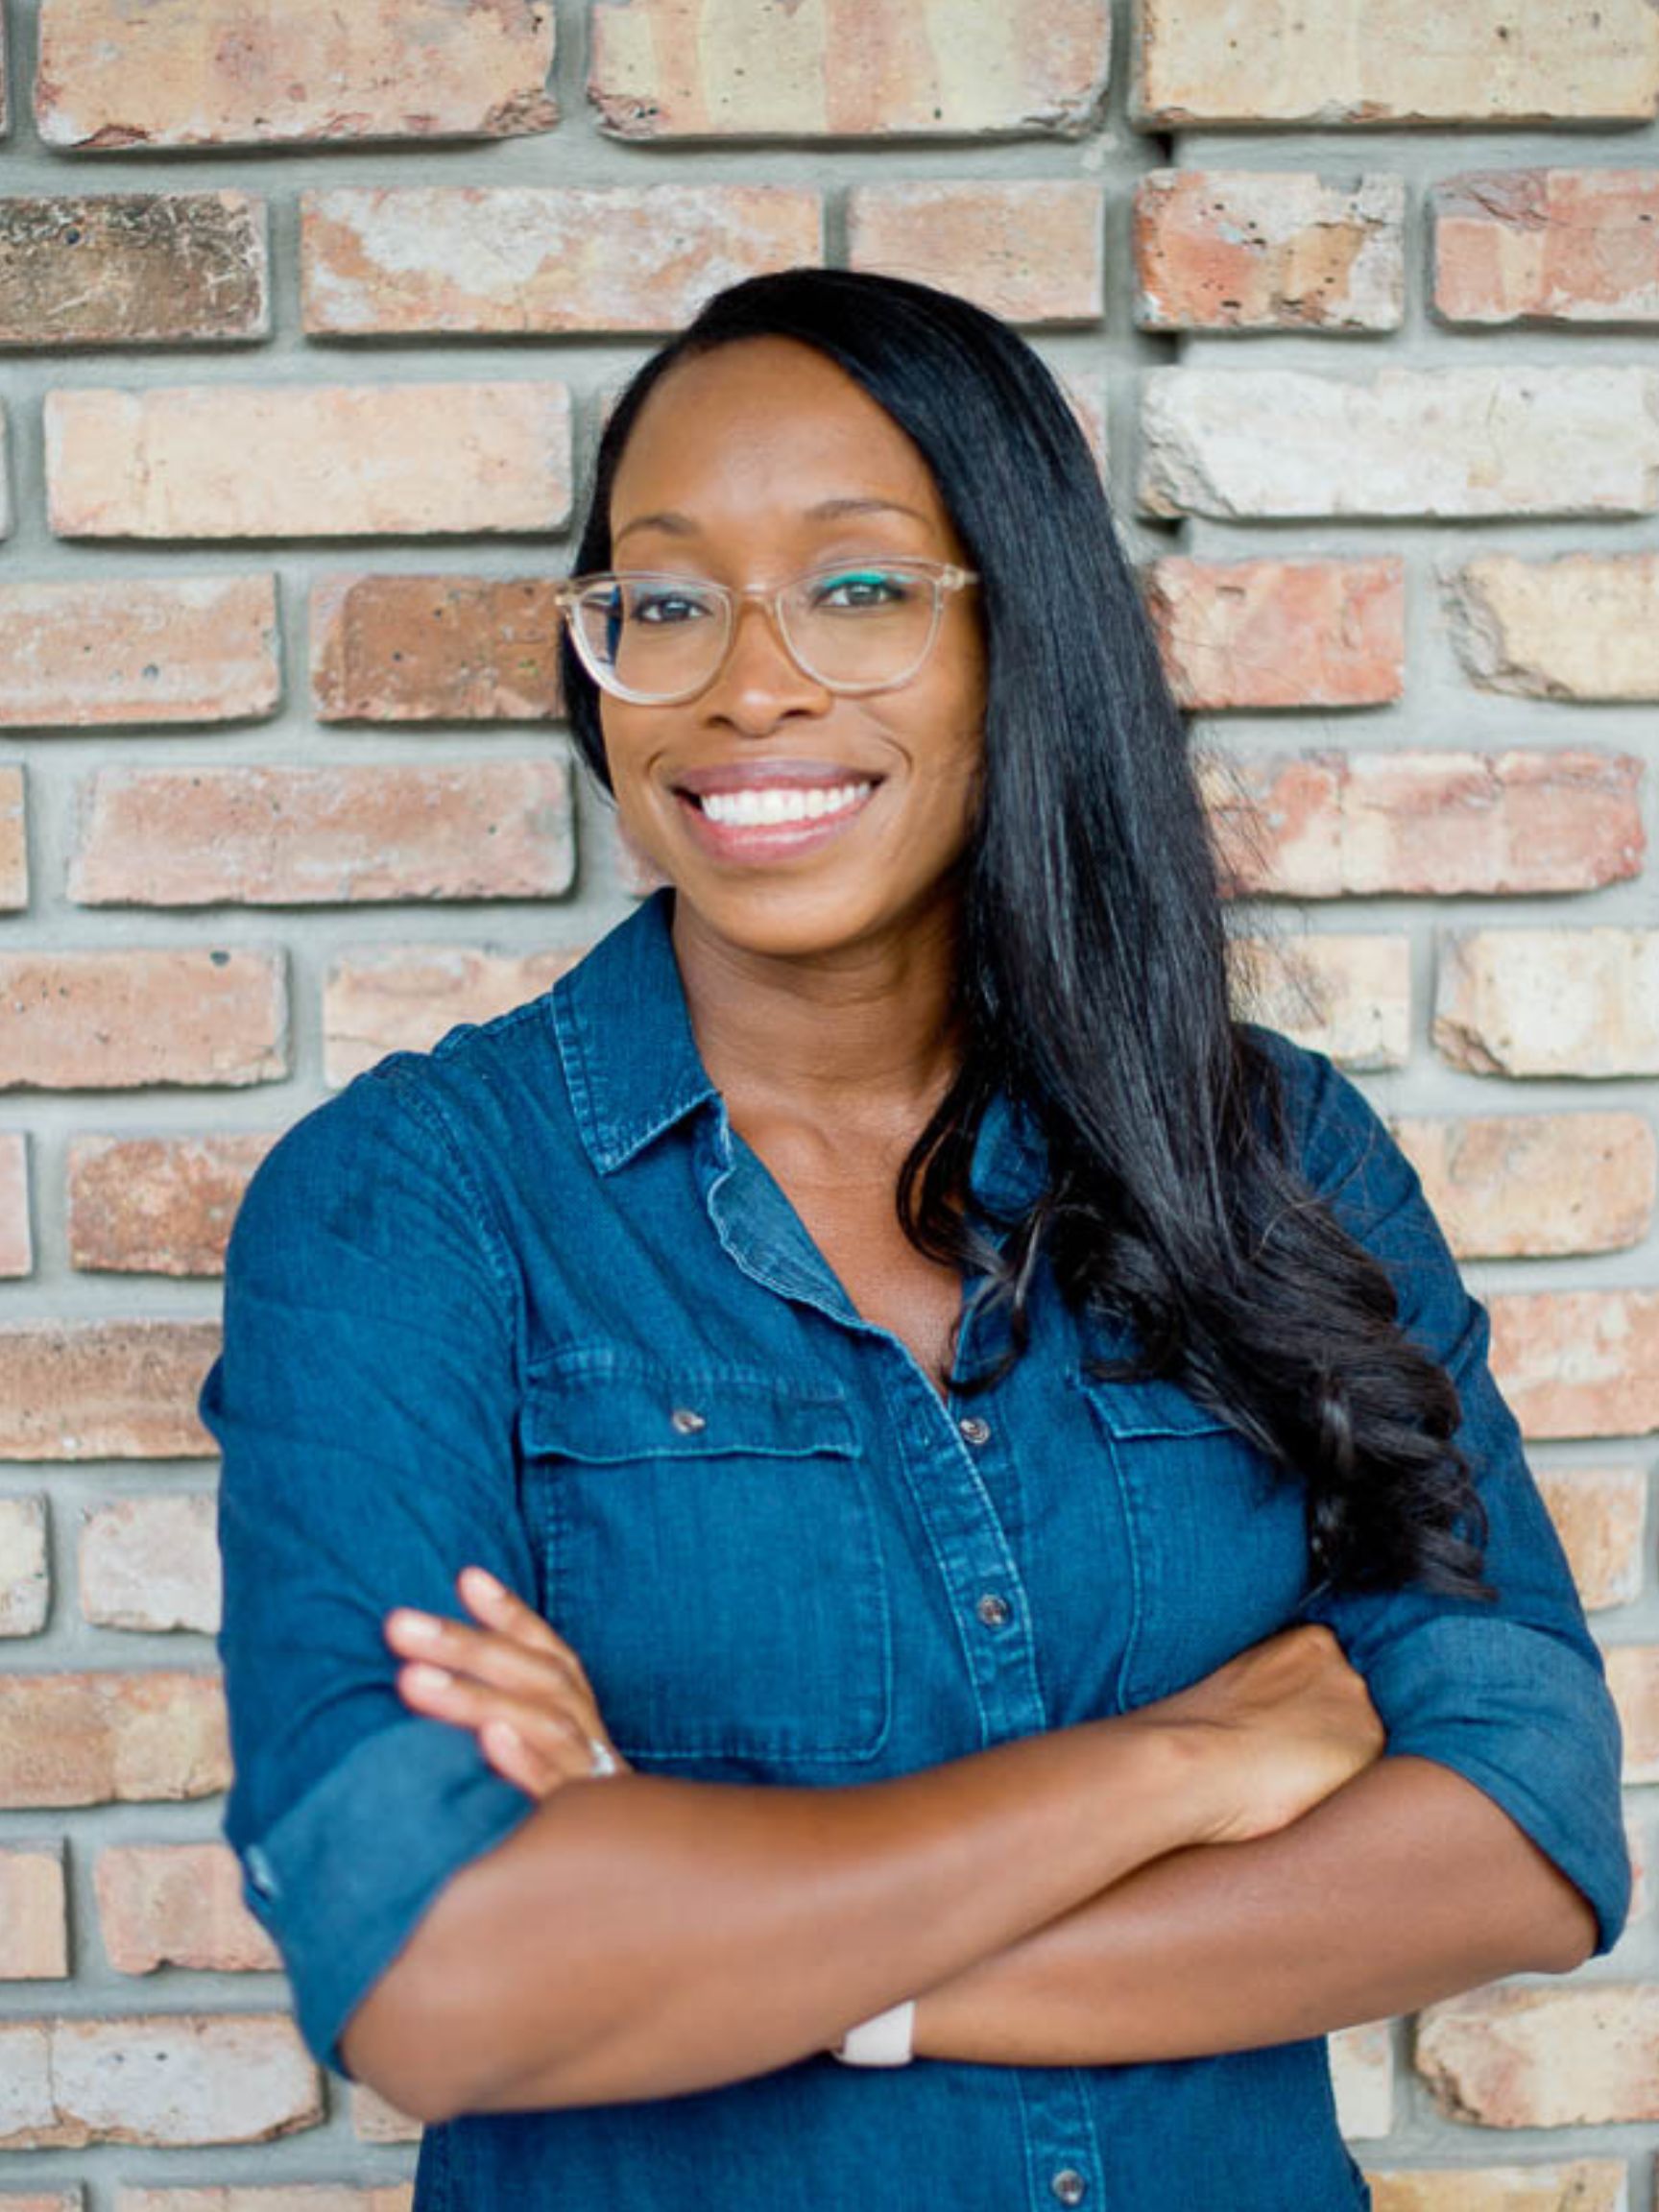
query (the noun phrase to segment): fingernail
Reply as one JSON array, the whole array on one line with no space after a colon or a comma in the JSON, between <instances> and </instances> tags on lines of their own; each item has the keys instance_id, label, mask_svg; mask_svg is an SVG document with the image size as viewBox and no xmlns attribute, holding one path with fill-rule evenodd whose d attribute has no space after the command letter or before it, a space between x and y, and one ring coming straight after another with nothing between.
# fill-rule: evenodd
<instances>
[{"instance_id":1,"label":"fingernail","mask_svg":"<svg viewBox=\"0 0 1659 2212\"><path fill-rule=\"evenodd\" d=\"M504 1587L497 1578L480 1566L470 1565L463 1570L463 1579L469 1582L475 1593L490 1597L506 1595Z\"/></svg>"},{"instance_id":2,"label":"fingernail","mask_svg":"<svg viewBox=\"0 0 1659 2212\"><path fill-rule=\"evenodd\" d=\"M445 1671L426 1663L416 1663L404 1670L404 1681L407 1688L418 1693L438 1691L448 1687L453 1677Z\"/></svg>"},{"instance_id":3,"label":"fingernail","mask_svg":"<svg viewBox=\"0 0 1659 2212\"><path fill-rule=\"evenodd\" d=\"M412 1640L428 1641L437 1637L440 1632L440 1623L432 1617L415 1611L401 1610L391 1615L388 1625L400 1635Z\"/></svg>"}]
</instances>

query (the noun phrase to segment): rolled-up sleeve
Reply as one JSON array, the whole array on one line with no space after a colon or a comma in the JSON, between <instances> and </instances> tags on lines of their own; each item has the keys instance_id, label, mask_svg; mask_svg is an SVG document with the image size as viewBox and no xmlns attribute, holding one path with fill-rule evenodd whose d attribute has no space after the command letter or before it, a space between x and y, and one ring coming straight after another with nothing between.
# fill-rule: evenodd
<instances>
[{"instance_id":1,"label":"rolled-up sleeve","mask_svg":"<svg viewBox=\"0 0 1659 2212\"><path fill-rule=\"evenodd\" d=\"M1621 1741L1618 1720L1560 1543L1527 1465L1520 1431L1490 1373L1487 1313L1467 1292L1411 1166L1359 1093L1318 1055L1301 1055L1291 1104L1301 1130L1304 1171L1347 1231L1381 1259L1396 1287L1401 1324L1451 1374L1462 1407L1458 1438L1488 1517L1485 1573L1496 1600L1455 1599L1411 1590L1323 1596L1309 1610L1330 1625L1365 1679L1387 1732L1389 1754L1429 1758L1458 1772L1495 1800L1582 1893L1597 1916L1599 1953L1615 1943L1628 1911L1630 1875L1620 1793Z\"/></svg>"},{"instance_id":2,"label":"rolled-up sleeve","mask_svg":"<svg viewBox=\"0 0 1659 2212\"><path fill-rule=\"evenodd\" d=\"M200 1392L199 1412L223 1453L218 1520L226 1596L220 1636L234 1773L224 1820L251 1910L276 1939L291 1981L301 2031L316 2057L344 2074L340 2032L451 1875L503 1839L534 1807L488 1767L470 1731L413 1714L398 1695L382 1620L397 1604L464 1618L453 1584L463 1565L478 1562L536 1604L534 1562L516 1499L516 1340L511 1283L460 1142L397 1060L365 1075L294 1125L266 1157L249 1185L227 1253L224 1345Z\"/></svg>"}]
</instances>

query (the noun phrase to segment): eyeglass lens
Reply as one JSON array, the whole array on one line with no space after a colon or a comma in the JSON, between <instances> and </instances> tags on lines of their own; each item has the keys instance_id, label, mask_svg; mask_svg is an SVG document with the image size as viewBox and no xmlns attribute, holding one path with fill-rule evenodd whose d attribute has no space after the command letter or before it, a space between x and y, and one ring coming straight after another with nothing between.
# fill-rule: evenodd
<instances>
[{"instance_id":1,"label":"eyeglass lens","mask_svg":"<svg viewBox=\"0 0 1659 2212\"><path fill-rule=\"evenodd\" d=\"M883 564L815 574L798 580L781 593L778 608L786 644L805 671L829 686L873 687L904 680L926 654L938 616L938 581L926 570ZM609 673L625 691L639 699L686 697L713 680L725 659L733 625L733 601L722 589L691 579L620 574L598 581L577 602L576 618L589 663L601 677Z\"/></svg>"}]
</instances>

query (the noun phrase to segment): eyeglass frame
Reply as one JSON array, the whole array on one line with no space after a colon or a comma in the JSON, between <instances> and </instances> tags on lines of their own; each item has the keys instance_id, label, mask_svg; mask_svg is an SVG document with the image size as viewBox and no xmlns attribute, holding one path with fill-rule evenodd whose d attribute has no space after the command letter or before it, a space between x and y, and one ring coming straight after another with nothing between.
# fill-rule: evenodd
<instances>
[{"instance_id":1,"label":"eyeglass frame","mask_svg":"<svg viewBox=\"0 0 1659 2212\"><path fill-rule=\"evenodd\" d=\"M759 600L771 616L772 626L793 666L810 681L835 695L859 696L894 689L913 680L934 648L943 620L946 595L981 582L980 572L924 556L870 556L817 565L778 586L733 587L714 579L645 569L597 571L567 578L554 589L553 598L582 666L599 689L629 704L648 706L684 705L709 689L725 671L736 641L738 607L747 600ZM781 607L785 596L815 577L846 574L862 566L924 572L932 587L932 614L926 640L908 668L899 675L866 683L830 682L805 661L792 641ZM726 611L726 639L710 675L690 688L664 695L637 693L619 685L612 669L602 674L594 663L577 619L578 602L598 586L634 581L657 582L708 590L717 594Z\"/></svg>"}]
</instances>

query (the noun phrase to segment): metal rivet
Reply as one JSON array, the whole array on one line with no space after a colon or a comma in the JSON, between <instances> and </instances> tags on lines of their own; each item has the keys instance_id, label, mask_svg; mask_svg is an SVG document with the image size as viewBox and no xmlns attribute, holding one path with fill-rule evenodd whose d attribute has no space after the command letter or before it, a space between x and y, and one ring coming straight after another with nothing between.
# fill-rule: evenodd
<instances>
[{"instance_id":1,"label":"metal rivet","mask_svg":"<svg viewBox=\"0 0 1659 2212\"><path fill-rule=\"evenodd\" d=\"M970 1415L962 1418L957 1424L960 1434L967 1443L974 1447L984 1446L990 1439L992 1431L988 1422L976 1415Z\"/></svg>"},{"instance_id":2,"label":"metal rivet","mask_svg":"<svg viewBox=\"0 0 1659 2212\"><path fill-rule=\"evenodd\" d=\"M707 1426L706 1417L694 1409L684 1407L673 1408L670 1417L671 1425L677 1433L687 1435L702 1431Z\"/></svg>"}]
</instances>

